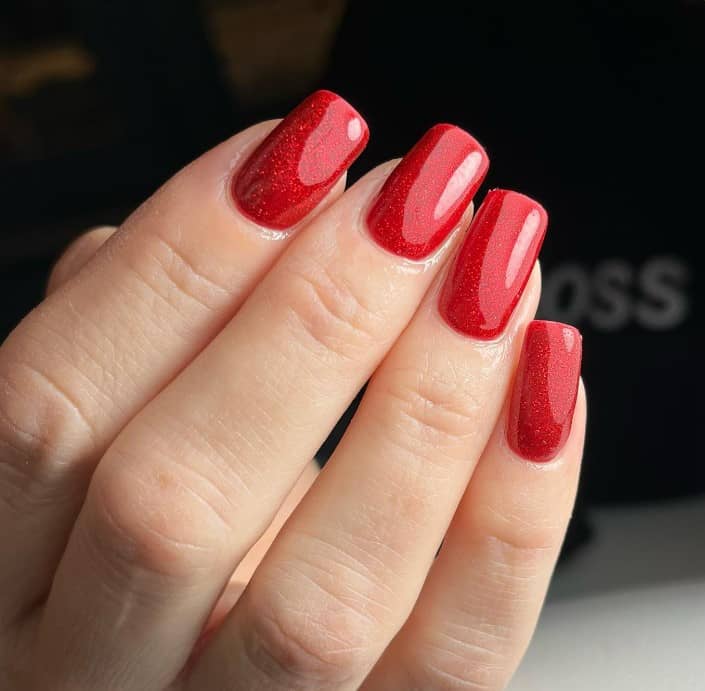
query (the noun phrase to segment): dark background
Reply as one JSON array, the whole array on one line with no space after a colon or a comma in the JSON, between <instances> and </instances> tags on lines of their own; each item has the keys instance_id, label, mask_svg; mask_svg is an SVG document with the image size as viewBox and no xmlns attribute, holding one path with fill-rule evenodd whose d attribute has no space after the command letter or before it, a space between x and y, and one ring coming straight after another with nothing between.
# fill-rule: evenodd
<instances>
[{"instance_id":1,"label":"dark background","mask_svg":"<svg viewBox=\"0 0 705 691\"><path fill-rule=\"evenodd\" d=\"M584 335L584 375L590 399L589 433L579 505L634 502L703 493L705 472L700 442L703 337L700 319L705 149L705 0L558 2L399 3L290 0L175 2L14 0L0 8L0 340L40 298L49 267L69 238L92 224L118 223L171 174L205 149L259 119L281 116L304 95L320 85L340 92L365 115L372 133L369 147L351 171L352 180L377 162L403 154L432 123L448 120L469 130L485 145L492 163L485 190L495 186L516 188L540 199L552 217L543 254L544 292L540 315L578 325ZM586 520L580 512L573 530Z\"/></svg>"}]
</instances>

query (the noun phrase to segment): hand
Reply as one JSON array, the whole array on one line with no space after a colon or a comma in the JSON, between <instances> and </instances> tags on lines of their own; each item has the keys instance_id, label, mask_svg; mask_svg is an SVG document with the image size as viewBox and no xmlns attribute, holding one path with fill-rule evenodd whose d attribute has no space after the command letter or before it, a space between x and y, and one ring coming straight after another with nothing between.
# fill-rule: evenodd
<instances>
[{"instance_id":1,"label":"hand","mask_svg":"<svg viewBox=\"0 0 705 691\"><path fill-rule=\"evenodd\" d=\"M0 665L3 689L217 691L240 689L502 689L513 674L534 628L574 501L585 425L585 395L579 383L580 336L571 326L531 321L540 295L537 255L547 221L543 208L521 194L491 191L467 234L471 203L489 165L483 149L465 131L446 125L433 127L401 162L383 163L345 192L345 171L367 142L367 125L345 101L327 92L317 92L280 123L262 123L231 138L178 173L119 228L88 232L69 249L53 271L48 297L12 332L0 351ZM235 570L267 527L330 430L368 378L367 392L339 447L274 540L242 593Z\"/></svg>"}]
</instances>

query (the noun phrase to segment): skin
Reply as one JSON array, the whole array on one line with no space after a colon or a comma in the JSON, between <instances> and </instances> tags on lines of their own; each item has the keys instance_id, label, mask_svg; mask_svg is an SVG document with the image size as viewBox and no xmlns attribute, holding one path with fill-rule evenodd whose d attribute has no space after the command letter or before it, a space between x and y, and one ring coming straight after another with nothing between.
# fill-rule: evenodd
<instances>
[{"instance_id":1,"label":"skin","mask_svg":"<svg viewBox=\"0 0 705 691\"><path fill-rule=\"evenodd\" d=\"M577 484L585 424L585 394L581 385L570 438L555 461L539 466L513 456L504 438L507 399L525 325L532 319L541 293L538 265L505 333L492 342L478 342L452 331L438 315L437 298L444 272L470 217L430 262L414 264L381 250L364 230L363 213L395 163L378 166L345 192L343 179L289 237L273 239L238 213L227 194L228 177L276 124L270 121L241 132L179 172L117 229L96 228L74 242L51 272L46 300L28 315L0 348L0 539L9 558L0 565L0 687L11 689L170 689L503 689L530 640L572 509ZM368 391L341 444L320 475L309 459L366 380Z\"/></svg>"}]
</instances>

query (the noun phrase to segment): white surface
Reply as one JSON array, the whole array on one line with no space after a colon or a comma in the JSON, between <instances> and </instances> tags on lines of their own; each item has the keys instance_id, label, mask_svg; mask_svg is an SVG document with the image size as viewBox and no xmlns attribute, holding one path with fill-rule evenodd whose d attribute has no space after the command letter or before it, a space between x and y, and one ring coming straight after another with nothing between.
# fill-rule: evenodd
<instances>
[{"instance_id":1,"label":"white surface","mask_svg":"<svg viewBox=\"0 0 705 691\"><path fill-rule=\"evenodd\" d=\"M547 609L539 630L525 659L508 691L702 691L705 687L705 582L697 584L684 584L597 596L558 603Z\"/></svg>"},{"instance_id":2,"label":"white surface","mask_svg":"<svg viewBox=\"0 0 705 691\"><path fill-rule=\"evenodd\" d=\"M595 532L589 544L582 548L566 563L560 565L550 589L550 601L603 592L632 589L636 587L673 583L679 581L705 581L705 497L622 508L602 508L591 513L588 519Z\"/></svg>"},{"instance_id":3,"label":"white surface","mask_svg":"<svg viewBox=\"0 0 705 691\"><path fill-rule=\"evenodd\" d=\"M552 584L549 599L531 646L508 691L705 691L705 498L690 500L627 508L597 510L589 519L596 532L591 542L560 568Z\"/></svg>"}]
</instances>

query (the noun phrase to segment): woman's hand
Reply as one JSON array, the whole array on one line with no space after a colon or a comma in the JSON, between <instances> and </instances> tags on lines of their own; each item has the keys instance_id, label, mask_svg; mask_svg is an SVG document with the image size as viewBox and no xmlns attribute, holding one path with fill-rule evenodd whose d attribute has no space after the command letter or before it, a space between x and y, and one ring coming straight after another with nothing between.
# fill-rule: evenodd
<instances>
[{"instance_id":1,"label":"woman's hand","mask_svg":"<svg viewBox=\"0 0 705 691\"><path fill-rule=\"evenodd\" d=\"M484 151L466 132L447 125L432 128L400 163L382 164L345 192L345 171L367 143L367 125L347 103L329 92L316 92L281 123L262 123L228 140L177 174L116 231L100 228L77 240L55 267L48 296L13 332L0 351L0 674L1 688L61 691L287 689L502 689L513 674L534 628L574 501L585 425L585 398L579 385L580 337L570 326L531 321L540 295L537 255L546 224L544 209L521 194L491 191L467 234L471 201L489 165ZM341 414L369 378L366 396L339 446L272 543L243 593L234 572L264 531Z\"/></svg>"}]
</instances>

